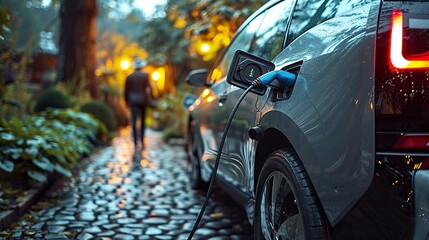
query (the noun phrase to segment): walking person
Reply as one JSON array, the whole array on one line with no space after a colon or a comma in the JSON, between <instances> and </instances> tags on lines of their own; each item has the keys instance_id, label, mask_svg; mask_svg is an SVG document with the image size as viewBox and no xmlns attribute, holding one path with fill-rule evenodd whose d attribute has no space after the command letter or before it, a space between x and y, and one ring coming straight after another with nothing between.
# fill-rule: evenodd
<instances>
[{"instance_id":1,"label":"walking person","mask_svg":"<svg viewBox=\"0 0 429 240\"><path fill-rule=\"evenodd\" d=\"M151 100L154 99L152 89L149 80L149 74L141 69L146 66L146 62L140 59L136 59L133 64L135 71L131 74L126 77L124 92L124 95L127 106L131 109L132 127L133 136L135 151L138 151L138 140L141 139L141 149L145 149L144 148L145 120L146 110ZM140 115L140 130L138 133L137 124L137 120Z\"/></svg>"}]
</instances>

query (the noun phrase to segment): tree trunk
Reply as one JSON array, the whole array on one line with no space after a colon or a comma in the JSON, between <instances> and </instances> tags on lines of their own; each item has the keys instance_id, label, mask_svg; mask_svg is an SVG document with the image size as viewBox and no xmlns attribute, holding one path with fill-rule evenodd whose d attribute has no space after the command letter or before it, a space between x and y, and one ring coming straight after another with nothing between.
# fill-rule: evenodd
<instances>
[{"instance_id":1,"label":"tree trunk","mask_svg":"<svg viewBox=\"0 0 429 240\"><path fill-rule=\"evenodd\" d=\"M73 95L80 90L80 86L85 86L89 91L92 98L97 98L97 85L95 77L95 73L96 29L96 18L98 10L96 0L63 0L61 4L60 14L61 22L61 28L58 71L58 81L67 81Z\"/></svg>"}]
</instances>

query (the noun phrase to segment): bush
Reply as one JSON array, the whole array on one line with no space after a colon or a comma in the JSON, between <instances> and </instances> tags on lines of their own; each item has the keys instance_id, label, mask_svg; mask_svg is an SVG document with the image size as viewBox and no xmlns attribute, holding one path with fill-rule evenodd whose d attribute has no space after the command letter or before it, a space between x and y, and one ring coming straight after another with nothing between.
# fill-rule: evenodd
<instances>
[{"instance_id":1,"label":"bush","mask_svg":"<svg viewBox=\"0 0 429 240\"><path fill-rule=\"evenodd\" d=\"M58 109L51 109L40 113L39 115L44 117L49 120L57 120L64 124L71 124L75 126L80 128L84 135L88 137L90 141L97 144L102 143L107 140L108 131L103 123L91 116L90 114L81 112L77 112L71 109L60 110Z\"/></svg>"},{"instance_id":2,"label":"bush","mask_svg":"<svg viewBox=\"0 0 429 240\"><path fill-rule=\"evenodd\" d=\"M117 121L115 115L113 111L108 105L101 101L96 100L83 104L80 108L82 112L90 113L93 117L97 119L105 125L109 131L113 131L117 129Z\"/></svg>"},{"instance_id":3,"label":"bush","mask_svg":"<svg viewBox=\"0 0 429 240\"><path fill-rule=\"evenodd\" d=\"M69 110L55 110L31 116L22 120L14 119L10 121L0 121L0 179L19 185L27 185L33 181L38 182L46 182L48 174L55 172L67 176L71 175L71 167L83 156L89 154L94 146L93 141L95 133L99 127L98 121L92 118L89 114L76 112Z\"/></svg>"},{"instance_id":4,"label":"bush","mask_svg":"<svg viewBox=\"0 0 429 240\"><path fill-rule=\"evenodd\" d=\"M165 141L168 141L170 138L183 137L185 130L185 111L188 111L183 105L183 98L184 92L178 90L175 95L168 95L159 100L157 110L159 114L159 118L157 120L158 127L163 130L163 137Z\"/></svg>"},{"instance_id":5,"label":"bush","mask_svg":"<svg viewBox=\"0 0 429 240\"><path fill-rule=\"evenodd\" d=\"M129 123L128 114L127 116L127 111L126 107L122 105L118 102L111 102L107 103L114 112L115 116L117 120L117 125L120 127L124 127L128 125Z\"/></svg>"},{"instance_id":6,"label":"bush","mask_svg":"<svg viewBox=\"0 0 429 240\"><path fill-rule=\"evenodd\" d=\"M45 110L49 108L67 108L71 106L69 98L64 95L63 93L58 90L54 88L50 88L45 91L40 95L36 101L36 103L34 109L36 112L40 112Z\"/></svg>"}]
</instances>

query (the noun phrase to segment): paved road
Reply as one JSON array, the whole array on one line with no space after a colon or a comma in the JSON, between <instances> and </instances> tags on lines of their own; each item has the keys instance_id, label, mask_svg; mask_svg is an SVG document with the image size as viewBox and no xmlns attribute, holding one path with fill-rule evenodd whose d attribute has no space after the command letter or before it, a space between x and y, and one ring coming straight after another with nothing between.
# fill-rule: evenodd
<instances>
[{"instance_id":1,"label":"paved road","mask_svg":"<svg viewBox=\"0 0 429 240\"><path fill-rule=\"evenodd\" d=\"M187 238L205 197L202 192L192 190L189 186L189 181L186 175L186 155L181 146L171 146L164 144L158 132L148 131L146 139L146 147L139 158L133 158L133 147L129 128L122 130L111 146L92 156L86 165L63 188L58 191L51 193L47 200L41 202L34 207L34 212L23 217L12 229L12 237L19 239L183 239ZM237 205L220 190L216 190L194 239L252 239L252 230L245 217L244 210Z\"/></svg>"}]
</instances>

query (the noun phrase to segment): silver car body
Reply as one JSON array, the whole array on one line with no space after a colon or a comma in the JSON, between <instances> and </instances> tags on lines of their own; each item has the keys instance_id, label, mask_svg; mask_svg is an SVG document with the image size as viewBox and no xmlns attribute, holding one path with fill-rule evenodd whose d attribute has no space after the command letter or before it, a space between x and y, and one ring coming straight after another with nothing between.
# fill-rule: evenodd
<instances>
[{"instance_id":1,"label":"silver car body","mask_svg":"<svg viewBox=\"0 0 429 240\"><path fill-rule=\"evenodd\" d=\"M375 67L375 45L381 0L360 1L356 6L340 6L348 9L340 14L308 30L285 47L272 61L278 70L295 69L298 74L296 82L291 95L285 98L284 93L269 89L265 95L260 96L249 94L238 109L231 126L219 166L217 178L245 197L245 204L249 220L253 220L256 181L260 168L259 162L263 161L270 149L280 141L294 149L303 163L316 191L331 226L336 226L366 192L373 181L375 160L375 114L374 89ZM224 78L214 82L209 89L210 93L201 95L192 107L191 116L199 126L196 130L201 137L200 144L202 178L208 182L212 172L214 161L227 117L243 90L228 84ZM427 214L428 187L420 187L417 200L423 208L418 212L419 216ZM247 133L248 129L258 125L265 127L265 135L262 141L251 140ZM429 228L425 218L415 225L415 231L426 237ZM272 1L256 13L240 28L243 29L256 16L281 1ZM427 181L428 173L421 173L416 177L418 182ZM292 7L296 1L290 1Z\"/></svg>"}]
</instances>

